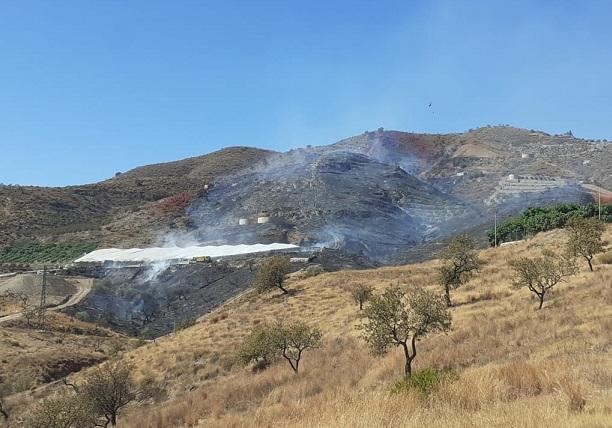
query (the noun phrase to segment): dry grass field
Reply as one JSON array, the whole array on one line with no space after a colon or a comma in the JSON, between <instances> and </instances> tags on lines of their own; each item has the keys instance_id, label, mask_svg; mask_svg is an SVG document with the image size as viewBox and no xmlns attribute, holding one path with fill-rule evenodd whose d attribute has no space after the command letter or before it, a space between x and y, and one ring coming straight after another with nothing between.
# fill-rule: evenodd
<instances>
[{"instance_id":1,"label":"dry grass field","mask_svg":"<svg viewBox=\"0 0 612 428\"><path fill-rule=\"evenodd\" d=\"M612 269L609 256L612 227L606 231L608 254L600 256L595 273L588 272L583 262L579 274L556 287L540 311L528 291L511 288L512 272L506 262L521 255L535 255L543 248L559 248L565 239L563 230L547 233L516 245L482 251L481 256L486 263L477 277L454 293L453 326L449 333L434 335L419 342L415 368L452 368L458 375L427 397L417 392L390 394L389 389L402 375L403 356L398 348L383 358L371 357L357 329L360 314L347 289L358 283L369 283L379 291L394 284L403 287L434 287L436 261L365 271L344 271L291 282L292 295L241 296L214 313L205 316L193 327L123 355L138 366L138 376L152 376L163 382L170 393L169 401L160 405L130 408L121 419L121 427L163 427L186 426L211 427L264 427L275 426L328 427L426 426L435 427L611 427L612 423ZM301 319L320 327L324 333L324 347L306 353L300 374L295 376L283 359L259 374L235 363L236 350L250 329L259 323L281 319Z\"/></svg>"},{"instance_id":2,"label":"dry grass field","mask_svg":"<svg viewBox=\"0 0 612 428\"><path fill-rule=\"evenodd\" d=\"M47 384L74 372L105 360L122 350L134 348L139 342L103 328L77 320L60 313L48 312L45 331L34 327L28 328L25 321L21 319L0 324L0 387L4 393L34 390L38 386ZM28 397L17 397L17 400L26 399Z\"/></svg>"},{"instance_id":3,"label":"dry grass field","mask_svg":"<svg viewBox=\"0 0 612 428\"><path fill-rule=\"evenodd\" d=\"M234 299L216 311L201 318L195 326L118 355L136 366L136 379L155 378L168 392L167 402L129 407L119 417L119 427L132 428L203 427L390 427L412 426L447 427L612 427L612 265L610 260L612 227L605 234L607 253L598 257L595 272L589 272L585 262L580 264L581 272L555 288L540 311L528 290L511 288L512 272L507 263L518 256L538 254L543 248L559 249L566 239L563 231L553 231L515 245L481 251L480 256L486 263L477 276L454 293L453 322L451 332L432 335L419 342L415 370L427 368L452 369L456 374L427 396L413 390L395 395L389 390L403 375L403 356L397 348L381 359L372 356L359 335L359 310L348 290L357 283L371 284L379 292L390 286L435 288L436 260L410 265L363 271L343 271L290 281L291 295L272 294L259 296L248 293ZM306 351L299 375L295 375L283 359L259 374L236 363L236 351L253 326L269 321L299 319L321 328L325 341L321 349ZM32 399L23 396L17 398L23 405ZM71 376L77 383L80 375Z\"/></svg>"}]
</instances>

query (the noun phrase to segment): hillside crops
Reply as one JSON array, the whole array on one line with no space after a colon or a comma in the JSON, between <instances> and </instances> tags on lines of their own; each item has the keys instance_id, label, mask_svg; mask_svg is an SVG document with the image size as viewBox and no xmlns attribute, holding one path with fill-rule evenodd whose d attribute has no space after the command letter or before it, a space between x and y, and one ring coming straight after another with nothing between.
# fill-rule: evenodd
<instances>
[{"instance_id":1,"label":"hillside crops","mask_svg":"<svg viewBox=\"0 0 612 428\"><path fill-rule=\"evenodd\" d=\"M572 216L589 217L598 217L598 204L560 204L549 207L535 207L529 208L523 212L520 216L514 217L498 225L496 235L493 229L487 231L488 240L493 247L497 235L497 244L504 242L522 239L527 236L542 232L564 227L567 220ZM608 204L601 207L601 217L604 222L612 223L612 205Z\"/></svg>"},{"instance_id":2,"label":"hillside crops","mask_svg":"<svg viewBox=\"0 0 612 428\"><path fill-rule=\"evenodd\" d=\"M47 262L52 263L69 261L77 258L84 254L94 250L97 246L90 244L63 244L55 243L51 244L31 243L7 248L0 251L0 263L34 263L38 262L42 263Z\"/></svg>"}]
</instances>

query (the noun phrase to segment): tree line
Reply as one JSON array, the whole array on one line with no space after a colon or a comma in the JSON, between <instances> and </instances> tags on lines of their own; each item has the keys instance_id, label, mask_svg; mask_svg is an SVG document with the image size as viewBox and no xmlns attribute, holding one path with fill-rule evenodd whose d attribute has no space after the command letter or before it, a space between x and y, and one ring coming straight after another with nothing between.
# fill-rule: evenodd
<instances>
[{"instance_id":1,"label":"tree line","mask_svg":"<svg viewBox=\"0 0 612 428\"><path fill-rule=\"evenodd\" d=\"M599 209L598 204L587 204L565 203L556 205L549 207L531 207L524 211L521 215L509 219L497 225L497 234L494 229L487 230L487 236L490 244L494 247L497 235L497 244L522 239L528 236L532 236L539 232L551 230L558 228L563 228L572 217L593 218L599 218ZM612 204L603 204L601 207L601 220L608 223L612 222Z\"/></svg>"}]
</instances>

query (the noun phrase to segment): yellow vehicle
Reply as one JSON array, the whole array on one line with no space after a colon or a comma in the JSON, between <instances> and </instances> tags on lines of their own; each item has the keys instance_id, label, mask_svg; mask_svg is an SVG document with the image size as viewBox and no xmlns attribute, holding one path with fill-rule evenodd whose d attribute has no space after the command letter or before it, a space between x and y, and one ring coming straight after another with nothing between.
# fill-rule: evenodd
<instances>
[{"instance_id":1,"label":"yellow vehicle","mask_svg":"<svg viewBox=\"0 0 612 428\"><path fill-rule=\"evenodd\" d=\"M210 256L197 256L199 257L195 257L193 260L198 263L208 263L212 261Z\"/></svg>"}]
</instances>

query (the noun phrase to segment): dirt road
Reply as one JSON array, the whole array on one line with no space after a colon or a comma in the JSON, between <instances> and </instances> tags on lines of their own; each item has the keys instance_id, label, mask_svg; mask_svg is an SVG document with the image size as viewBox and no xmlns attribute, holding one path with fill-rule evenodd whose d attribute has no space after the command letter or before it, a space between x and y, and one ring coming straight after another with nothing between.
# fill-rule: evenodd
<instances>
[{"instance_id":1,"label":"dirt road","mask_svg":"<svg viewBox=\"0 0 612 428\"><path fill-rule=\"evenodd\" d=\"M75 305L85 298L92 288L93 283L93 279L89 278L77 278L69 277L65 279L73 284L77 289L76 293L70 296L66 302L55 306L48 307L47 311L55 311ZM0 324L6 322L17 319L21 317L21 313L17 313L1 317L0 318Z\"/></svg>"}]
</instances>

